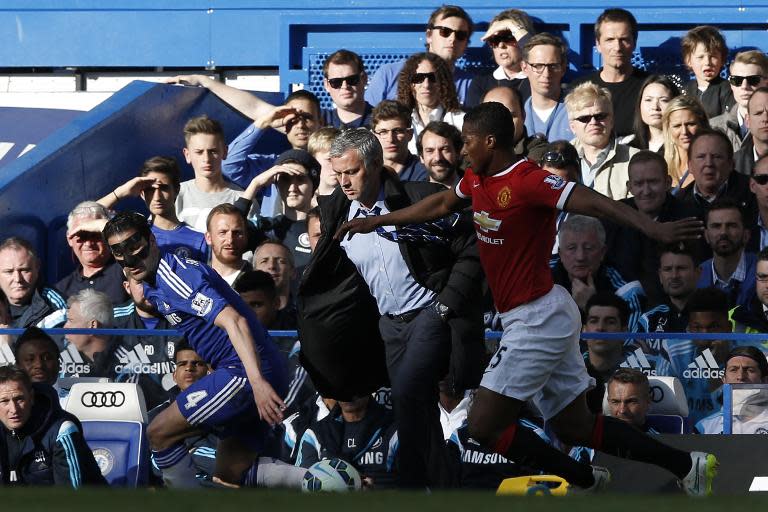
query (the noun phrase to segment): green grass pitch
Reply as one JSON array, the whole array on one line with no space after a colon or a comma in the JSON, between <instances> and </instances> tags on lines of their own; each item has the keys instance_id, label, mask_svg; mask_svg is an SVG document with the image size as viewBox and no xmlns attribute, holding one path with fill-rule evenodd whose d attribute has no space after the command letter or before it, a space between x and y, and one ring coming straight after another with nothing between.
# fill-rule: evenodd
<instances>
[{"instance_id":1,"label":"green grass pitch","mask_svg":"<svg viewBox=\"0 0 768 512\"><path fill-rule=\"evenodd\" d=\"M66 511L91 512L219 512L227 511L248 512L338 512L342 511L371 512L403 512L412 510L422 512L462 511L467 512L513 511L530 512L609 512L614 510L624 512L721 512L729 509L764 510L768 504L768 495L724 496L694 499L683 496L649 495L622 495L610 494L590 496L543 497L497 497L490 493L461 491L427 494L387 491L378 491L347 494L302 494L297 492L204 490L184 492L179 491L127 490L120 489L71 491L63 489L17 488L0 490L0 501L3 512L62 512Z\"/></svg>"}]
</instances>

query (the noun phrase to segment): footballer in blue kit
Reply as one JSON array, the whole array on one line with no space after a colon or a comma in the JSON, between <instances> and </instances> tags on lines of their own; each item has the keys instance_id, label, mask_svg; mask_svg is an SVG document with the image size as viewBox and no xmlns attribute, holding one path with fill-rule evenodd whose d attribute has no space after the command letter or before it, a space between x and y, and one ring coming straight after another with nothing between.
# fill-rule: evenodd
<instances>
[{"instance_id":1,"label":"footballer in blue kit","mask_svg":"<svg viewBox=\"0 0 768 512\"><path fill-rule=\"evenodd\" d=\"M116 259L128 276L144 283L145 296L174 327L183 333L194 350L211 365L214 371L178 395L176 401L153 420L148 431L154 459L169 486L182 487L197 485L183 439L201 431L214 431L221 439L217 452L216 475L220 480L237 484L262 449L269 426L281 422L285 405L282 399L287 389L287 372L284 359L271 338L250 309L230 286L210 267L192 259L181 258L172 253L161 254L147 220L136 212L122 212L109 221L102 231Z\"/></svg>"}]
</instances>

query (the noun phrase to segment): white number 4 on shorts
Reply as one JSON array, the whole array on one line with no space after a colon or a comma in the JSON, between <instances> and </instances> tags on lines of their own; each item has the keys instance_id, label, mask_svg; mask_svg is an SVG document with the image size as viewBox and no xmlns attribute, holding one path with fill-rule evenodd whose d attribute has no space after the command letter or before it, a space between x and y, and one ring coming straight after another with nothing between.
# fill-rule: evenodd
<instances>
[{"instance_id":1,"label":"white number 4 on shorts","mask_svg":"<svg viewBox=\"0 0 768 512\"><path fill-rule=\"evenodd\" d=\"M207 397L207 391L203 390L191 393L187 395L187 401L184 407L187 410L196 406L198 402L202 400Z\"/></svg>"}]
</instances>

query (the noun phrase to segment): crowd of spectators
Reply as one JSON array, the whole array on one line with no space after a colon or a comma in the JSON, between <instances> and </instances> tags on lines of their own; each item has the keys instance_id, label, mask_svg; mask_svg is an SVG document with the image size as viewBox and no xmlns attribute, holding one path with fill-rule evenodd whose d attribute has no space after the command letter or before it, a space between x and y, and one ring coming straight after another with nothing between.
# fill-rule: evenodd
<instances>
[{"instance_id":1,"label":"crowd of spectators","mask_svg":"<svg viewBox=\"0 0 768 512\"><path fill-rule=\"evenodd\" d=\"M757 49L734 55L722 79L729 49L721 32L713 26L694 27L682 37L682 58L695 78L686 82L634 68L631 59L638 39L638 23L626 9L606 9L595 22L595 40L604 67L565 85L568 47L557 35L538 33L526 12L511 9L498 13L483 36L498 66L492 74L477 77L455 66L473 34L474 22L462 7L441 6L426 23L426 50L368 74L359 55L343 48L327 57L322 81L335 106L324 110L313 93L298 90L277 106L203 75L177 76L172 83L204 87L254 122L227 145L220 123L205 116L189 119L180 151L195 177L182 183L179 163L169 155L149 158L134 177L96 201L81 201L68 215L66 238L77 267L50 287L44 282L40 257L28 241L15 237L0 241L0 326L27 329L19 338L0 334L0 361L19 367L0 371L0 449L12 452L0 465L1 484L104 483L86 470L81 481L63 478L59 464L45 477L7 441L13 436L34 435L26 423L72 437L74 449L48 446L50 457L85 456L78 422L54 403L68 398L59 378L100 377L139 384L149 407L161 409L211 369L182 338L152 335L150 331L175 325L145 298L144 285L123 272L101 232L124 198L142 198L158 248L179 260L205 262L236 291L267 330L298 330L302 338L276 337L293 380L284 401L290 414L275 430L265 456L303 467L332 456L353 462L369 487L442 485L495 488L503 477L532 471L477 446L466 431L466 415L481 371L494 352L481 331L500 329L499 316L484 286L473 240L494 231L493 218L456 214L446 240L434 233L388 232L401 249L394 252L377 232L337 242L333 236L340 224L361 214L359 199L378 193L385 213L457 184L465 170L462 128L465 111L483 102L500 102L511 112L514 150L564 180L577 182L663 223L697 216L704 224L702 239L662 246L635 229L581 215L559 215L550 264L553 280L569 292L582 313L584 332L710 332L768 333L768 57ZM721 383L768 383L767 348L759 341L634 339L623 341L587 340L581 348L588 371L598 384L587 396L593 413L607 408L612 415L651 433L648 376L676 376L685 388L690 423L698 433L722 433ZM340 362L311 353L311 339L325 335L372 361L368 368L341 368ZM42 329L62 326L87 330L109 328L148 329L147 335L74 334L50 337ZM281 153L255 151L268 130L283 132L291 149ZM216 450L216 436L209 432L186 440L189 450ZM748 433L762 427L761 412L741 420L734 431ZM550 442L533 409L519 422ZM374 156L349 160L346 151L379 146L380 162ZM195 458L201 482L211 482L210 457ZM333 333L317 327L330 318L338 323ZM702 379L693 369L715 369ZM332 309L323 301L333 295Z\"/></svg>"}]
</instances>

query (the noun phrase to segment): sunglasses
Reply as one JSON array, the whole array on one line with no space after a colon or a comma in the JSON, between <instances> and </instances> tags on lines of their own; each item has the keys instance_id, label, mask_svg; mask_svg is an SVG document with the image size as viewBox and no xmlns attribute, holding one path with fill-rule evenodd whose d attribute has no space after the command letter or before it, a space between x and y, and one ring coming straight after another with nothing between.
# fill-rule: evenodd
<instances>
[{"instance_id":1,"label":"sunglasses","mask_svg":"<svg viewBox=\"0 0 768 512\"><path fill-rule=\"evenodd\" d=\"M439 35L444 38L449 38L454 33L456 40L461 41L466 41L469 37L469 32L464 30L455 30L448 27L436 25L431 25L428 27L432 30L438 30Z\"/></svg>"},{"instance_id":2,"label":"sunglasses","mask_svg":"<svg viewBox=\"0 0 768 512\"><path fill-rule=\"evenodd\" d=\"M359 84L361 77L361 73L350 75L350 76L335 78L328 78L327 81L331 88L336 89L340 89L345 81L349 87L350 86L353 87Z\"/></svg>"},{"instance_id":3,"label":"sunglasses","mask_svg":"<svg viewBox=\"0 0 768 512\"><path fill-rule=\"evenodd\" d=\"M756 87L762 81L764 77L760 75L753 75L745 76L731 75L729 78L729 83L739 88L746 79L747 84L752 87Z\"/></svg>"},{"instance_id":4,"label":"sunglasses","mask_svg":"<svg viewBox=\"0 0 768 512\"><path fill-rule=\"evenodd\" d=\"M505 30L491 36L486 41L491 48L497 48L501 43L505 43L507 45L517 44L517 40L514 36L511 31Z\"/></svg>"},{"instance_id":5,"label":"sunglasses","mask_svg":"<svg viewBox=\"0 0 768 512\"><path fill-rule=\"evenodd\" d=\"M109 246L115 258L124 258L140 248L145 241L141 233L137 231L133 235L120 242ZM149 248L149 244L147 242L142 249L142 253ZM146 257L146 253L145 255L142 257Z\"/></svg>"},{"instance_id":6,"label":"sunglasses","mask_svg":"<svg viewBox=\"0 0 768 512\"><path fill-rule=\"evenodd\" d=\"M598 113L596 114L580 116L573 119L583 124L589 124L593 118L597 123L602 123L608 118L610 114L606 113Z\"/></svg>"},{"instance_id":7,"label":"sunglasses","mask_svg":"<svg viewBox=\"0 0 768 512\"><path fill-rule=\"evenodd\" d=\"M565 155L558 151L547 151L542 157L539 163L542 164L556 165L558 164L565 165L563 164L575 163L571 160L567 159Z\"/></svg>"},{"instance_id":8,"label":"sunglasses","mask_svg":"<svg viewBox=\"0 0 768 512\"><path fill-rule=\"evenodd\" d=\"M435 72L429 72L427 73L416 73L412 76L410 80L412 84L420 84L427 80L435 84L437 81Z\"/></svg>"},{"instance_id":9,"label":"sunglasses","mask_svg":"<svg viewBox=\"0 0 768 512\"><path fill-rule=\"evenodd\" d=\"M764 185L768 184L768 174L756 174L751 176L754 181L760 185Z\"/></svg>"}]
</instances>

